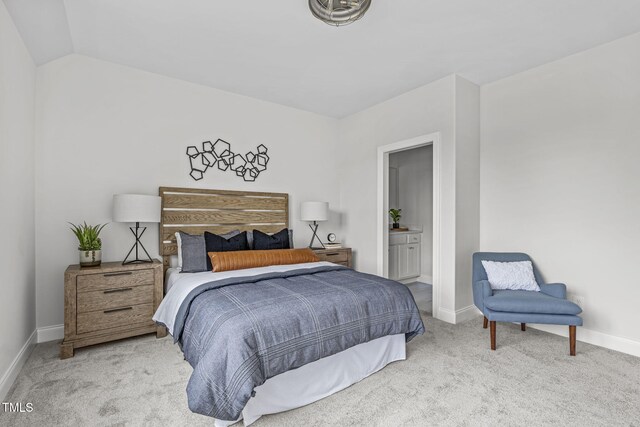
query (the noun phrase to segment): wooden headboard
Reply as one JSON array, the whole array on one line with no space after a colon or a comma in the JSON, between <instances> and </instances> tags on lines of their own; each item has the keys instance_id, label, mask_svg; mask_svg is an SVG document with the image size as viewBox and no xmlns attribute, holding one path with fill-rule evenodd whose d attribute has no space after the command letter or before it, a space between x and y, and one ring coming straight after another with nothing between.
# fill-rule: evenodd
<instances>
[{"instance_id":1,"label":"wooden headboard","mask_svg":"<svg viewBox=\"0 0 640 427\"><path fill-rule=\"evenodd\" d=\"M174 232L181 231L192 234L202 234L206 231L216 234L221 234L237 229L244 231L256 229L268 233L273 233L289 227L289 211L288 194L281 193L248 192L166 187L159 187L159 194L162 200L160 230L160 253L162 257L165 271L169 266L170 255L177 255L177 246Z\"/></svg>"}]
</instances>

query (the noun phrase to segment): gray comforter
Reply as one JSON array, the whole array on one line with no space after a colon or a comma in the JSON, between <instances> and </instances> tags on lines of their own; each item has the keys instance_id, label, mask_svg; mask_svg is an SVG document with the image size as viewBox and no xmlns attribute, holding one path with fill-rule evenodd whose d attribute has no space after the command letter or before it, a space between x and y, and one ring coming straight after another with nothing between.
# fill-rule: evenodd
<instances>
[{"instance_id":1,"label":"gray comforter","mask_svg":"<svg viewBox=\"0 0 640 427\"><path fill-rule=\"evenodd\" d=\"M186 359L194 369L187 388L189 407L194 412L224 420L237 420L256 387L262 384L269 378L365 342L385 336L402 333L406 334L407 341L424 332L424 326L413 298L407 287L397 282L338 266L326 266L240 278L232 278L203 284L192 291L180 306L174 327L174 338L180 343Z\"/></svg>"}]
</instances>

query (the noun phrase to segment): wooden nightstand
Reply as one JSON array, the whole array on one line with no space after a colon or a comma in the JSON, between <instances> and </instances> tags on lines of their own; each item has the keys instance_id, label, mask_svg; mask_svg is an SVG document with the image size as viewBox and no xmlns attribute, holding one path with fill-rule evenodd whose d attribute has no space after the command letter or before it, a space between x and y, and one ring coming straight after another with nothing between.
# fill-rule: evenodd
<instances>
[{"instance_id":1,"label":"wooden nightstand","mask_svg":"<svg viewBox=\"0 0 640 427\"><path fill-rule=\"evenodd\" d=\"M70 265L65 272L64 339L60 346L60 359L73 357L75 348L83 347L134 336L151 333L155 333L159 339L167 335L166 329L153 323L152 317L163 297L163 264L157 260L152 263L123 265L119 262L108 262L94 268L81 268L77 265Z\"/></svg>"},{"instance_id":2,"label":"wooden nightstand","mask_svg":"<svg viewBox=\"0 0 640 427\"><path fill-rule=\"evenodd\" d=\"M319 257L320 261L326 261L346 266L352 269L352 252L351 248L341 248L337 249L313 249L314 253Z\"/></svg>"}]
</instances>

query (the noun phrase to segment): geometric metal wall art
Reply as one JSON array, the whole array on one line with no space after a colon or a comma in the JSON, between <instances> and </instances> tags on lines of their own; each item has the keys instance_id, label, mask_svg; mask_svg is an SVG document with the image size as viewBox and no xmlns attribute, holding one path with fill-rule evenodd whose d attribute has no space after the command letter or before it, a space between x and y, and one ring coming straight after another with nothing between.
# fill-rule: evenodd
<instances>
[{"instance_id":1,"label":"geometric metal wall art","mask_svg":"<svg viewBox=\"0 0 640 427\"><path fill-rule=\"evenodd\" d=\"M191 171L190 176L197 181L201 180L207 170L217 165L217 168L222 171L230 170L247 182L253 182L262 172L266 170L269 160L268 151L267 147L261 144L257 148L256 152L249 152L244 155L234 153L231 150L230 144L223 140L219 139L214 143L207 141L202 143L202 151L195 146L191 146L187 147L186 153L189 158Z\"/></svg>"}]
</instances>

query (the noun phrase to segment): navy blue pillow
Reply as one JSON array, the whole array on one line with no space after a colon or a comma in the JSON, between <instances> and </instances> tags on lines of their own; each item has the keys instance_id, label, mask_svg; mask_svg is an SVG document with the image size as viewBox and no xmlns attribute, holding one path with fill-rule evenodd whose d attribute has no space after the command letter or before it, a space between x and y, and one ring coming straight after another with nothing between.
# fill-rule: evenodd
<instances>
[{"instance_id":1,"label":"navy blue pillow","mask_svg":"<svg viewBox=\"0 0 640 427\"><path fill-rule=\"evenodd\" d=\"M236 251L249 250L246 231L236 235L227 239L219 235L211 233L205 231L204 234L206 251L207 253L207 267L210 272L212 270L212 266L210 258L208 255L209 252L215 252Z\"/></svg>"},{"instance_id":2,"label":"navy blue pillow","mask_svg":"<svg viewBox=\"0 0 640 427\"><path fill-rule=\"evenodd\" d=\"M253 232L253 249L256 250L285 249L290 249L289 235L289 231L285 228L277 233L270 235L254 229Z\"/></svg>"}]
</instances>

